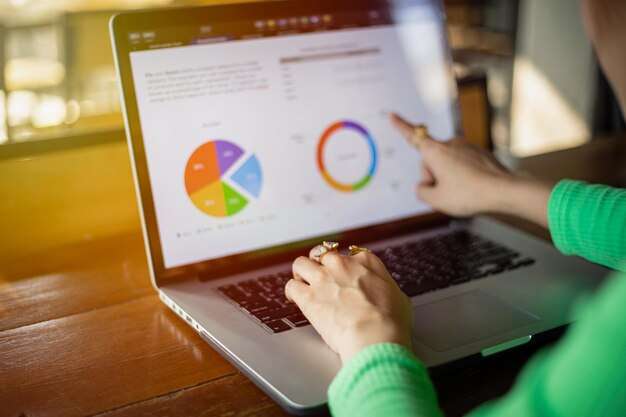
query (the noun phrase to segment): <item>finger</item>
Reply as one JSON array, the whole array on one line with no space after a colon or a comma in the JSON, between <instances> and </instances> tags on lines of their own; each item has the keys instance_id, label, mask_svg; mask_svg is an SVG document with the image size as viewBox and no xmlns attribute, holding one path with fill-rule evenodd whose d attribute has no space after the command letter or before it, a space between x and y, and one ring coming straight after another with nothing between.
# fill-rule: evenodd
<instances>
[{"instance_id":1,"label":"finger","mask_svg":"<svg viewBox=\"0 0 626 417\"><path fill-rule=\"evenodd\" d=\"M301 281L309 284L313 284L319 280L323 274L323 268L318 262L303 256L297 258L294 262L292 266L292 270L294 278Z\"/></svg>"},{"instance_id":2,"label":"finger","mask_svg":"<svg viewBox=\"0 0 626 417\"><path fill-rule=\"evenodd\" d=\"M323 321L323 315L326 314L325 310L319 308L319 305L316 305L315 290L303 282L292 279L287 282L285 289L285 296L299 307L302 313L332 349L336 351L336 347L330 344L326 334L328 332L320 332L320 325Z\"/></svg>"},{"instance_id":3,"label":"finger","mask_svg":"<svg viewBox=\"0 0 626 417\"><path fill-rule=\"evenodd\" d=\"M310 250L309 254L309 258L319 264L326 265L333 264L333 262L338 260L342 256L336 250L332 250L325 253L321 257L316 254L319 252L317 251L324 247L322 245L318 245Z\"/></svg>"},{"instance_id":4,"label":"finger","mask_svg":"<svg viewBox=\"0 0 626 417\"><path fill-rule=\"evenodd\" d=\"M436 142L428 136L420 136L416 134L416 127L395 113L391 113L390 117L393 125L412 145L419 149L424 146L428 146Z\"/></svg>"},{"instance_id":5,"label":"finger","mask_svg":"<svg viewBox=\"0 0 626 417\"><path fill-rule=\"evenodd\" d=\"M436 187L431 185L419 184L417 187L416 192L419 199L424 202L433 207L437 206L436 205Z\"/></svg>"},{"instance_id":6,"label":"finger","mask_svg":"<svg viewBox=\"0 0 626 417\"><path fill-rule=\"evenodd\" d=\"M458 136L451 138L448 142L449 144L456 145L470 145L463 137Z\"/></svg>"},{"instance_id":7,"label":"finger","mask_svg":"<svg viewBox=\"0 0 626 417\"><path fill-rule=\"evenodd\" d=\"M308 301L306 301L310 299L310 292L313 291L310 286L303 282L293 279L291 279L286 283L285 288L285 295L287 299L295 303L300 309L304 311L308 306Z\"/></svg>"},{"instance_id":8,"label":"finger","mask_svg":"<svg viewBox=\"0 0 626 417\"><path fill-rule=\"evenodd\" d=\"M378 256L371 251L363 251L351 256L350 259L358 262L367 267L368 269L373 270L377 269L381 267L385 269L384 265Z\"/></svg>"}]
</instances>

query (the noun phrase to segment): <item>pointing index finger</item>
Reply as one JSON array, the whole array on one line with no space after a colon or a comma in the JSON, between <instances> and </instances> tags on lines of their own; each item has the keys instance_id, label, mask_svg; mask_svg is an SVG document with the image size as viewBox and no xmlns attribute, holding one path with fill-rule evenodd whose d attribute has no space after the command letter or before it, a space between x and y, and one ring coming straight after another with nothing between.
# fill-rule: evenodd
<instances>
[{"instance_id":1,"label":"pointing index finger","mask_svg":"<svg viewBox=\"0 0 626 417\"><path fill-rule=\"evenodd\" d=\"M391 120L393 124L405 137L412 145L419 149L423 146L426 141L431 140L428 130L426 126L422 124L415 126L409 123L395 113L391 113Z\"/></svg>"}]
</instances>

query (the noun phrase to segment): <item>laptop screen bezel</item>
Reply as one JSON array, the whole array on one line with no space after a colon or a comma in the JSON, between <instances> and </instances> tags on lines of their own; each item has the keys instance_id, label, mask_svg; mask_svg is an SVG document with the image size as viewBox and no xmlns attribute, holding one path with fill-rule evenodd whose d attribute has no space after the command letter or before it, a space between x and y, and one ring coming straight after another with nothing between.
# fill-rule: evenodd
<instances>
[{"instance_id":1,"label":"laptop screen bezel","mask_svg":"<svg viewBox=\"0 0 626 417\"><path fill-rule=\"evenodd\" d=\"M445 28L445 16L441 0L279 0L244 3L153 10L121 13L111 19L111 34L121 90L125 124L135 178L141 217L152 277L157 286L187 278L191 275L212 279L289 261L300 255L306 255L310 247L324 240L358 243L374 241L405 233L409 233L431 225L444 223L448 218L439 213L433 212L404 219L336 233L225 257L218 258L172 268L165 267L150 180L131 68L128 33L146 30L216 23L221 21L267 19L282 15L314 14L379 9L387 9L391 12L399 8L409 5L426 3L438 9L441 27L441 41L444 45L446 66L452 97L451 104L455 131L460 134L461 128L456 86L452 70L452 61Z\"/></svg>"}]
</instances>

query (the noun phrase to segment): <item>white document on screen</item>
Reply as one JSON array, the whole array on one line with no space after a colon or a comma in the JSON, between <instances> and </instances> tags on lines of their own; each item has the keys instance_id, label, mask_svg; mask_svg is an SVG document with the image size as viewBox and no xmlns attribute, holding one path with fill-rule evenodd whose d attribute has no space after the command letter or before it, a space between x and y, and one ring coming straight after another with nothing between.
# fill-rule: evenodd
<instances>
[{"instance_id":1,"label":"white document on screen","mask_svg":"<svg viewBox=\"0 0 626 417\"><path fill-rule=\"evenodd\" d=\"M414 216L432 210L416 199L415 184L420 180L419 155L391 125L387 114L394 110L414 121L427 123L434 137L446 138L454 135L454 121L443 45L437 40L441 30L434 24L425 23L411 26L383 26L133 52L131 62L157 220L166 268L240 253L341 231Z\"/></svg>"}]
</instances>

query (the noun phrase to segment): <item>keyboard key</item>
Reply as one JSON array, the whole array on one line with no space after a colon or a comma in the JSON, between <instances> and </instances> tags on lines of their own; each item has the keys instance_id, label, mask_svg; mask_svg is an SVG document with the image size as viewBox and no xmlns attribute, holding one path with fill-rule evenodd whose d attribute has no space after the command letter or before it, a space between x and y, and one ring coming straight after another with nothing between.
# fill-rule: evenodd
<instances>
[{"instance_id":1,"label":"keyboard key","mask_svg":"<svg viewBox=\"0 0 626 417\"><path fill-rule=\"evenodd\" d=\"M252 314L260 313L260 312L273 310L282 307L274 301L266 301L264 302L259 302L250 304L243 306L246 310Z\"/></svg>"},{"instance_id":2,"label":"keyboard key","mask_svg":"<svg viewBox=\"0 0 626 417\"><path fill-rule=\"evenodd\" d=\"M464 275L458 276L452 279L451 282L454 285L470 281L473 278L468 274L466 275Z\"/></svg>"},{"instance_id":3,"label":"keyboard key","mask_svg":"<svg viewBox=\"0 0 626 417\"><path fill-rule=\"evenodd\" d=\"M265 325L273 331L271 332L277 333L292 329L291 328L291 326L284 321L282 320L275 320L265 323Z\"/></svg>"},{"instance_id":4,"label":"keyboard key","mask_svg":"<svg viewBox=\"0 0 626 417\"><path fill-rule=\"evenodd\" d=\"M247 295L234 285L227 285L229 286L220 287L219 290L221 292L229 298L237 302L247 299Z\"/></svg>"},{"instance_id":5,"label":"keyboard key","mask_svg":"<svg viewBox=\"0 0 626 417\"><path fill-rule=\"evenodd\" d=\"M298 327L306 326L306 325L310 324L309 322L303 314L299 313L293 315L286 318L293 326Z\"/></svg>"},{"instance_id":6,"label":"keyboard key","mask_svg":"<svg viewBox=\"0 0 626 417\"><path fill-rule=\"evenodd\" d=\"M235 300L239 304L244 307L255 304L263 304L267 302L267 298L264 297L260 294L251 294L253 295L248 295L244 298L238 299L240 300Z\"/></svg>"},{"instance_id":7,"label":"keyboard key","mask_svg":"<svg viewBox=\"0 0 626 417\"><path fill-rule=\"evenodd\" d=\"M526 258L521 260L516 263L517 266L526 266L533 265L535 262L535 260L530 258Z\"/></svg>"},{"instance_id":8,"label":"keyboard key","mask_svg":"<svg viewBox=\"0 0 626 417\"><path fill-rule=\"evenodd\" d=\"M487 272L476 272L471 275L471 279L478 279L483 278L489 275L488 274Z\"/></svg>"},{"instance_id":9,"label":"keyboard key","mask_svg":"<svg viewBox=\"0 0 626 417\"><path fill-rule=\"evenodd\" d=\"M238 284L239 287L247 293L250 294L256 294L263 291L264 289L260 284L260 283L254 280L250 280L252 281L245 281L241 283Z\"/></svg>"},{"instance_id":10,"label":"keyboard key","mask_svg":"<svg viewBox=\"0 0 626 417\"><path fill-rule=\"evenodd\" d=\"M265 310L258 312L252 314L263 322L265 322L282 318L298 313L300 310L294 305L291 306L272 310Z\"/></svg>"}]
</instances>

